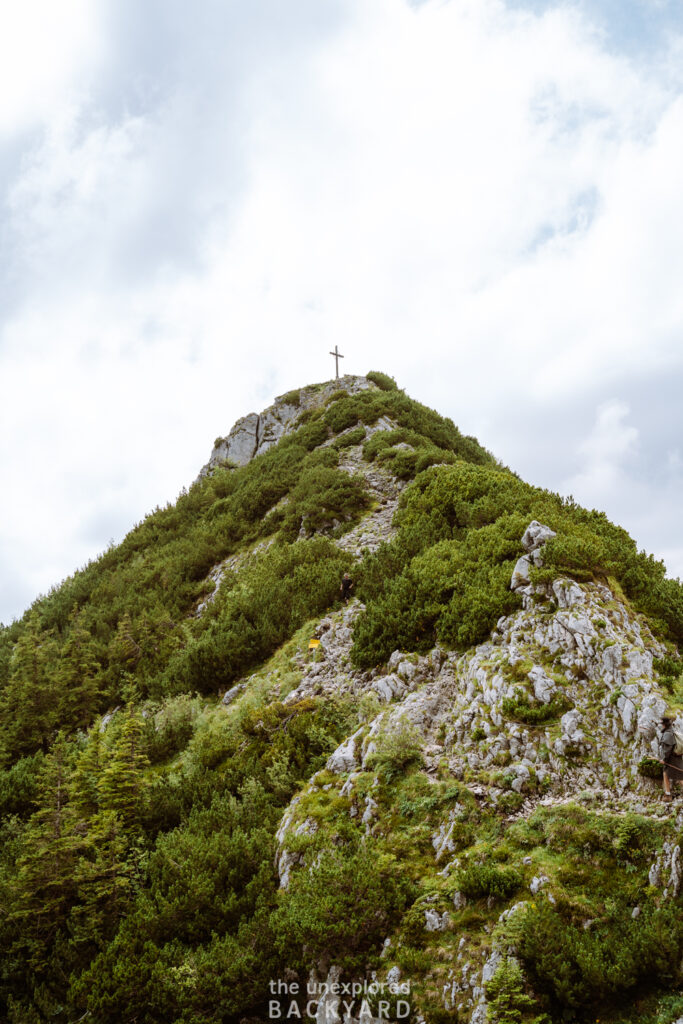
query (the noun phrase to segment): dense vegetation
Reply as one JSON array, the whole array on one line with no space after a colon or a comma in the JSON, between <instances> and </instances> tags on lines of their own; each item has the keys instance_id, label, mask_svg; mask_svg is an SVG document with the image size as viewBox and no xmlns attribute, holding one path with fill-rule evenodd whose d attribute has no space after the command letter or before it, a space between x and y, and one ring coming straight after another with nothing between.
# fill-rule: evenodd
<instances>
[{"instance_id":1,"label":"dense vegetation","mask_svg":"<svg viewBox=\"0 0 683 1024\"><path fill-rule=\"evenodd\" d=\"M359 666L378 666L395 648L424 652L436 643L463 648L485 637L498 618L519 605L508 585L524 529L533 517L556 529L535 577L611 578L667 639L683 640L683 598L680 585L602 515L525 484L450 422L408 398L386 374L371 373L375 388L352 395L343 390L300 412L295 429L243 468L222 467L136 526L123 541L36 602L23 618L0 631L0 1018L18 1024L71 1021L210 1024L264 1013L268 979L293 966L304 971L334 946L338 963L358 976L379 965L382 940L394 931L403 938L395 957L406 973L426 971L424 907L443 907L457 886L472 901L461 922L463 930L497 920L501 903L527 884L520 854L572 848L588 867L567 880L567 900L533 919L520 915L509 927L534 994L529 993L516 960L504 963L489 992L502 1022L585 1007L638 985L646 972L666 985L669 963L651 951L659 940L681 954L683 937L676 915L657 915L647 887L646 850L662 837L643 819L624 827L582 810L560 821L547 811L503 834L501 812L482 813L465 787L452 780L425 780L420 742L407 723L381 733L356 790L382 807L392 828L369 829L349 816L349 803L326 792L324 765L330 752L377 708L329 698L283 701L297 684L314 622L336 606L340 576L354 561L333 542L372 506L364 480L339 468L347 448L362 445L362 458L406 480L394 539L354 567L358 591L368 606L355 631L354 659ZM300 835L298 852L310 870L294 872L288 891L278 893L275 830L290 799L316 771L320 785L307 810L318 831ZM451 837L465 860L453 878L435 874L431 835L444 812L459 807ZM617 958L611 948L624 923L626 894L614 892L615 865L625 863L643 917ZM538 714L521 693L506 710L521 723ZM221 692L250 675L248 685L234 705L221 706ZM586 934L579 922L590 910L601 926ZM222 586L212 595L211 570L222 563ZM674 685L679 663L671 656L663 666ZM565 709L557 701L544 712L548 719ZM299 391L286 399L299 408Z\"/></svg>"},{"instance_id":2,"label":"dense vegetation","mask_svg":"<svg viewBox=\"0 0 683 1024\"><path fill-rule=\"evenodd\" d=\"M385 660L395 648L426 651L438 641L447 647L464 648L485 639L499 617L520 606L520 600L509 588L511 573L520 554L520 538L532 518L550 526L558 534L543 547L544 567L532 569L532 580L551 580L560 573L580 579L613 579L639 611L646 612L663 635L678 644L683 642L683 589L678 581L665 578L665 565L640 551L626 531L613 525L603 513L585 510L572 500L526 484L502 467L459 462L420 473L405 494L397 519L400 529L397 537L363 562L358 588L369 609L356 628L355 659L359 666L368 667Z\"/></svg>"}]
</instances>

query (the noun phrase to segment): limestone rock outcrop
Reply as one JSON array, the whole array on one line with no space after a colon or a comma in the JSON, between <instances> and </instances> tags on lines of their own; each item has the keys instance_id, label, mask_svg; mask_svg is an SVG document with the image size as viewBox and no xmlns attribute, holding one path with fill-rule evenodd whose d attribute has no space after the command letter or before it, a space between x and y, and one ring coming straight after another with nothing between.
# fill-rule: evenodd
<instances>
[{"instance_id":1,"label":"limestone rock outcrop","mask_svg":"<svg viewBox=\"0 0 683 1024\"><path fill-rule=\"evenodd\" d=\"M217 468L223 466L244 466L258 455L266 451L283 436L295 428L296 422L303 411L321 407L335 391L344 390L351 394L377 387L370 380L360 376L347 375L336 380L302 388L278 397L275 402L261 413L250 413L236 422L227 436L217 439L208 462L200 471L197 480L209 475Z\"/></svg>"}]
</instances>

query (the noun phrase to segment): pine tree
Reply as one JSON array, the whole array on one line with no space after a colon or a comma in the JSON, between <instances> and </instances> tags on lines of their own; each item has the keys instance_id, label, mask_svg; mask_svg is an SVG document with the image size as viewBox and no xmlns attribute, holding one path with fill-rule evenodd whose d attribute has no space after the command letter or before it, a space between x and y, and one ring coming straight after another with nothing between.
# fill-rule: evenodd
<instances>
[{"instance_id":1,"label":"pine tree","mask_svg":"<svg viewBox=\"0 0 683 1024\"><path fill-rule=\"evenodd\" d=\"M112 811L102 811L88 822L88 847L86 855L79 858L75 871L77 898L69 919L69 931L74 945L82 949L81 958L87 961L109 941L121 917L129 907L131 899L140 887L140 866L142 859L141 851L125 830L120 817Z\"/></svg>"},{"instance_id":2,"label":"pine tree","mask_svg":"<svg viewBox=\"0 0 683 1024\"><path fill-rule=\"evenodd\" d=\"M41 749L48 749L58 719L57 710L57 683L55 671L57 651L53 632L41 632L37 614L33 613L27 620L26 627L15 644L9 663L9 679L0 699L0 719L3 724L0 759L6 763Z\"/></svg>"},{"instance_id":3,"label":"pine tree","mask_svg":"<svg viewBox=\"0 0 683 1024\"><path fill-rule=\"evenodd\" d=\"M103 770L105 755L103 737L97 722L88 735L87 743L80 753L77 759L71 786L73 803L78 813L87 818L96 813L99 807L100 797L98 786Z\"/></svg>"},{"instance_id":4,"label":"pine tree","mask_svg":"<svg viewBox=\"0 0 683 1024\"><path fill-rule=\"evenodd\" d=\"M78 614L74 612L70 618L70 625L68 637L62 648L57 673L57 679L60 696L60 721L69 723L86 730L97 713L100 694L100 666L96 656L94 642L89 632L84 627Z\"/></svg>"},{"instance_id":5,"label":"pine tree","mask_svg":"<svg viewBox=\"0 0 683 1024\"><path fill-rule=\"evenodd\" d=\"M40 782L41 804L28 823L24 839L22 856L18 859L13 902L9 916L20 923L26 964L39 973L48 961L49 949L65 921L76 894L75 866L79 856L86 848L86 840L69 803L71 777L70 750L64 735L60 733L45 760Z\"/></svg>"},{"instance_id":6,"label":"pine tree","mask_svg":"<svg viewBox=\"0 0 683 1024\"><path fill-rule=\"evenodd\" d=\"M139 828L142 806L142 800L145 783L144 772L150 763L145 750L144 733L144 721L132 703L127 706L124 720L114 744L110 759L102 774L98 786L100 797L100 805L103 810L111 810L119 814L127 830Z\"/></svg>"}]
</instances>

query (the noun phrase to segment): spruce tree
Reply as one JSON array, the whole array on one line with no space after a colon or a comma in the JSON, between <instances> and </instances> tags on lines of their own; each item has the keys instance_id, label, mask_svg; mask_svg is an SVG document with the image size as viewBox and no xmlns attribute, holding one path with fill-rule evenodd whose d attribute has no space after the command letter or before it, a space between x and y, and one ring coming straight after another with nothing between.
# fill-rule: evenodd
<instances>
[{"instance_id":1,"label":"spruce tree","mask_svg":"<svg viewBox=\"0 0 683 1024\"><path fill-rule=\"evenodd\" d=\"M64 734L60 733L45 760L40 781L40 806L28 823L24 837L22 854L18 861L11 908L8 916L20 924L22 953L26 966L39 975L47 965L50 948L63 927L76 894L75 867L79 856L85 850L87 842L81 828L76 827L76 820L69 798L72 769L70 749Z\"/></svg>"},{"instance_id":2,"label":"spruce tree","mask_svg":"<svg viewBox=\"0 0 683 1024\"><path fill-rule=\"evenodd\" d=\"M9 665L9 679L0 699L0 719L3 724L0 758L5 764L41 749L47 751L58 720L57 703L57 682L55 673L57 650L53 632L41 631L37 613L28 617L25 628L14 646Z\"/></svg>"},{"instance_id":3,"label":"spruce tree","mask_svg":"<svg viewBox=\"0 0 683 1024\"><path fill-rule=\"evenodd\" d=\"M100 693L100 666L97 659L93 639L77 613L71 615L68 637L61 650L57 676L58 688L60 696L60 721L86 730L97 713Z\"/></svg>"},{"instance_id":4,"label":"spruce tree","mask_svg":"<svg viewBox=\"0 0 683 1024\"><path fill-rule=\"evenodd\" d=\"M104 770L98 784L101 809L115 811L121 818L126 829L137 829L140 823L143 793L145 784L144 772L150 763L146 753L144 735L144 723L141 715L132 703L127 706L124 720L114 744L109 761Z\"/></svg>"}]
</instances>

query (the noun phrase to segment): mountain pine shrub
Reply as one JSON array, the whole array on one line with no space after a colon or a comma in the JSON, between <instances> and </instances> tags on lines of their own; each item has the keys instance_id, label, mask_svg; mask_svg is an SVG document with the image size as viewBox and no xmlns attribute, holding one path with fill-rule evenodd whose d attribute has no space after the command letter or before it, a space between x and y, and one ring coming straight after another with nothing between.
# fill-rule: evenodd
<instances>
[{"instance_id":1,"label":"mountain pine shrub","mask_svg":"<svg viewBox=\"0 0 683 1024\"><path fill-rule=\"evenodd\" d=\"M383 391L395 391L399 389L394 378L388 375L378 371L370 371L366 376L368 380L372 381L374 383Z\"/></svg>"}]
</instances>

